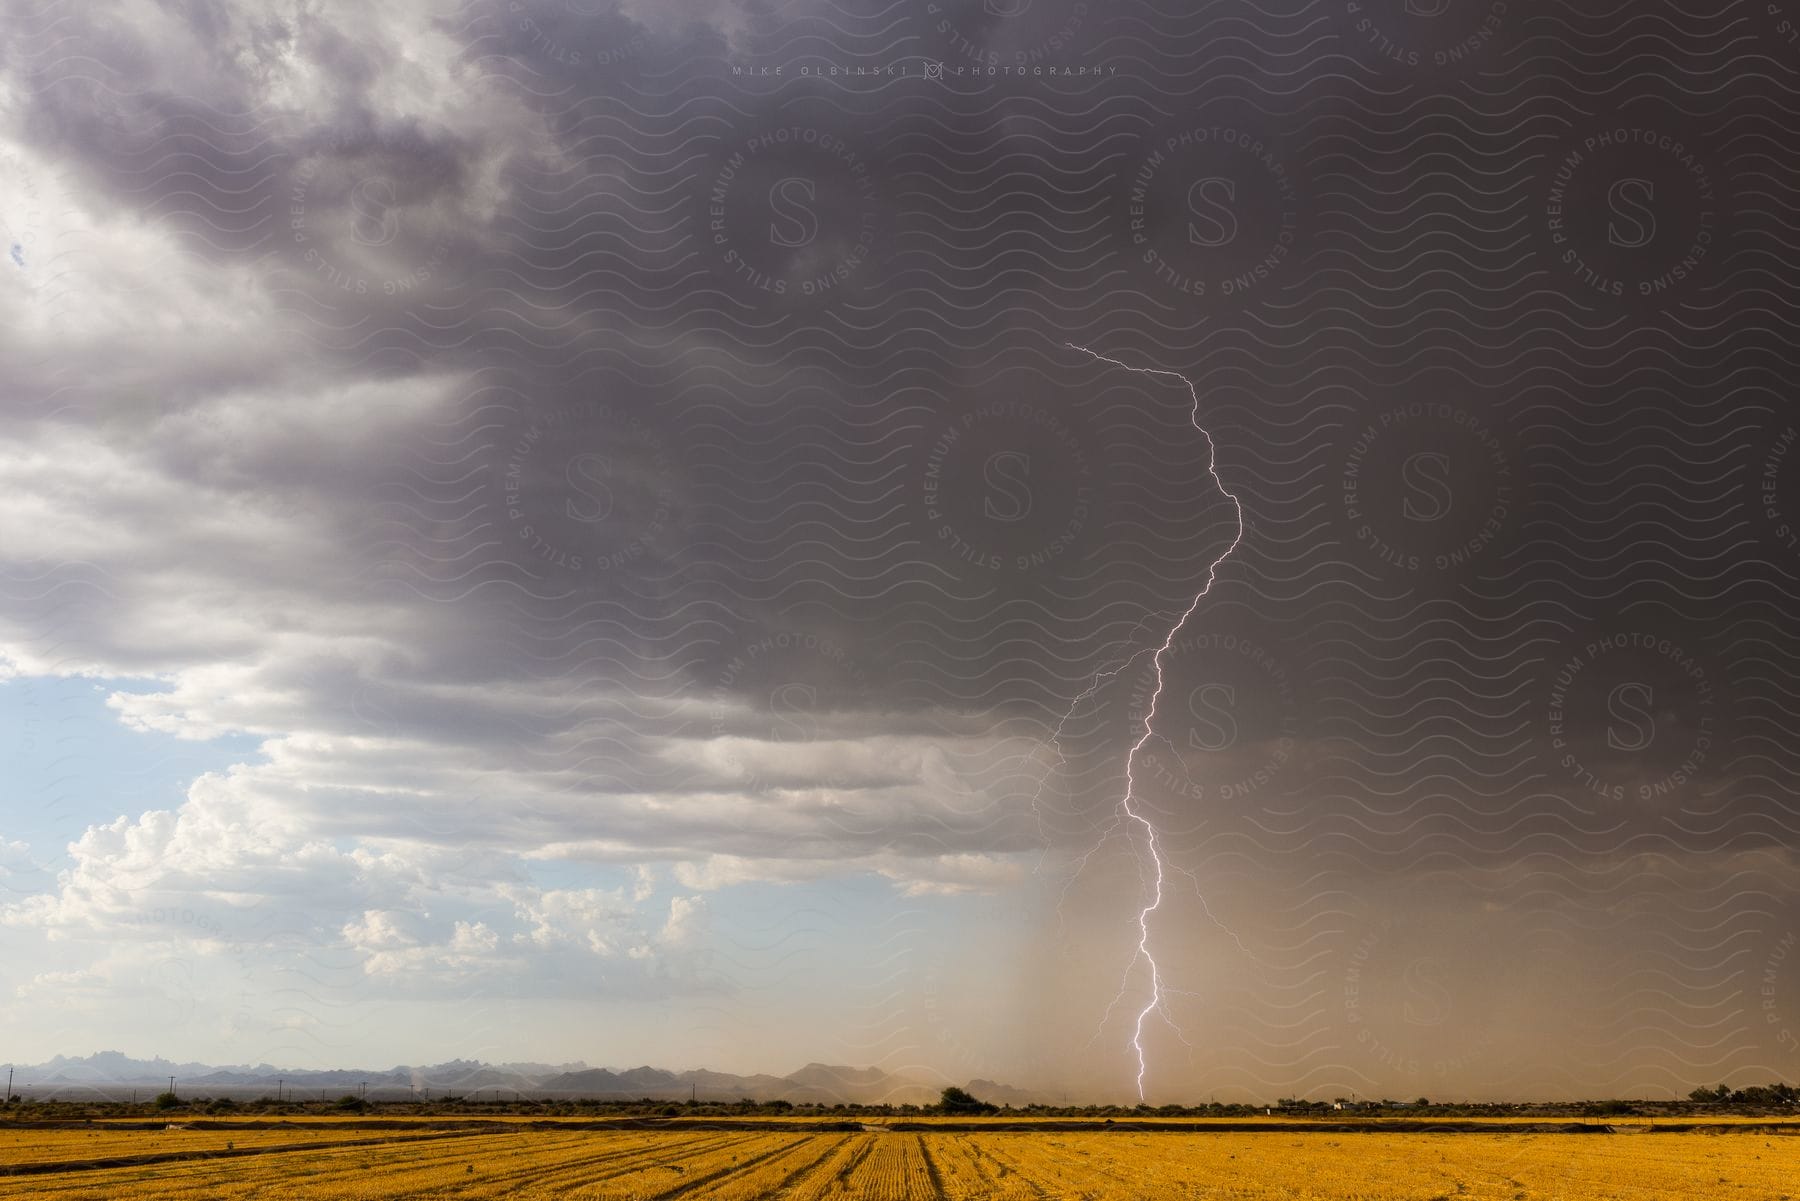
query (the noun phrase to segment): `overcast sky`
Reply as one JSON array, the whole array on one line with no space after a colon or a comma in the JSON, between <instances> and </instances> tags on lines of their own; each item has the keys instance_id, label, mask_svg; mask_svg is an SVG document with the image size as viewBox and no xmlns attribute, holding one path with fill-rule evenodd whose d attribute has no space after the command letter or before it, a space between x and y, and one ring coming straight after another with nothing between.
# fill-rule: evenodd
<instances>
[{"instance_id":1,"label":"overcast sky","mask_svg":"<svg viewBox=\"0 0 1800 1201\"><path fill-rule=\"evenodd\" d=\"M1137 924L1158 877L1139 815L1157 830L1163 896L1147 925L1166 994L1143 1025L1148 1097L1683 1095L1696 1084L1800 1078L1799 407L1796 403L1800 7L1400 1L1102 5L1094 0L491 0L127 2L30 6L0 52L0 345L7 423L0 463L0 1054L23 1063L97 1050L291 1067L523 1059L781 1072L818 1059L1135 1098L1134 1022L1151 998Z\"/></svg>"}]
</instances>

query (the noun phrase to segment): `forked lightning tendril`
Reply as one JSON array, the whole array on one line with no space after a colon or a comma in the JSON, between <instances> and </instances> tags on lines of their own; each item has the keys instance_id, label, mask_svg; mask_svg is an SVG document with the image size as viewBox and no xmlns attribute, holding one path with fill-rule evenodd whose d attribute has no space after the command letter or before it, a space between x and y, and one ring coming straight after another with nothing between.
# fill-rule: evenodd
<instances>
[{"instance_id":1,"label":"forked lightning tendril","mask_svg":"<svg viewBox=\"0 0 1800 1201\"><path fill-rule=\"evenodd\" d=\"M1154 872L1152 895L1137 917L1140 934L1135 954L1125 968L1126 979L1141 958L1150 967L1150 999L1137 1016L1133 1037L1138 1067L1136 1082L1140 1101L1144 1100L1147 1063L1143 1042L1145 1024L1151 1013L1159 1013L1178 1036L1180 1032L1164 1007L1164 989L1159 965L1151 951L1149 921L1162 904L1165 873L1155 826L1134 807L1136 754L1155 736L1154 721L1164 685L1163 660L1183 627L1211 591L1221 565L1236 551L1245 533L1243 507L1237 496L1226 489L1217 471L1217 448L1209 431L1199 423L1200 401L1194 384L1177 372L1132 366L1079 345L1067 344L1071 348L1134 373L1179 379L1192 396L1191 422L1206 440L1209 455L1208 472L1220 491L1233 504L1236 515L1236 532L1229 546L1209 565L1205 584L1171 627L1151 660L1157 681L1144 716L1141 735L1131 747L1125 761L1126 788L1118 807L1124 819L1141 825ZM1140 656L1140 652L1118 668L1098 674L1088 688L1071 704L1070 712L1098 689L1101 680L1117 674ZM1126 987L1122 979L1120 992L1108 1010L1108 1017ZM1067 713L1058 727L1055 742L1068 718Z\"/></svg>"}]
</instances>

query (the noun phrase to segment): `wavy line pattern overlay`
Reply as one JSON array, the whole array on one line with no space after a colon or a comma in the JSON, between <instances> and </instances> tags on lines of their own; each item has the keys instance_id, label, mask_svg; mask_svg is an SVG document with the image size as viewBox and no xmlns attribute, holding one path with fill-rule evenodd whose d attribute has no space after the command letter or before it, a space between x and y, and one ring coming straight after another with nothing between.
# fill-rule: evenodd
<instances>
[{"instance_id":1,"label":"wavy line pattern overlay","mask_svg":"<svg viewBox=\"0 0 1800 1201\"><path fill-rule=\"evenodd\" d=\"M760 1070L787 1056L1118 1097L1685 1095L1695 1085L1800 1076L1800 639L1800 412L1794 393L1800 325L1800 5L1246 0L782 0L758 6L594 0L437 0L112 15L66 0L27 0L11 21L0 167L8 403L18 447L0 467L0 659L15 690L97 678L115 720L153 737L250 740L168 802L80 808L117 785L72 742L67 771L0 828L0 931L45 965L13 1005L47 1045L144 988L257 1063L358 1058L364 1030L415 1020L504 1059L531 1028L575 1040L617 1020L619 1054ZM29 704L9 737L19 756L48 737Z\"/></svg>"}]
</instances>

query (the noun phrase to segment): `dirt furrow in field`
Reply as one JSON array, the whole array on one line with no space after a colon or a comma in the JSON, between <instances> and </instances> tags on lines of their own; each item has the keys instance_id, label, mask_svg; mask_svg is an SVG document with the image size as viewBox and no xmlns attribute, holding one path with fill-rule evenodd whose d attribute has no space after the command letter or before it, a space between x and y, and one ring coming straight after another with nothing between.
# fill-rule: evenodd
<instances>
[{"instance_id":1,"label":"dirt furrow in field","mask_svg":"<svg viewBox=\"0 0 1800 1201\"><path fill-rule=\"evenodd\" d=\"M81 1160L44 1161L0 1166L0 1176L37 1175L82 1172L208 1159L235 1159L298 1152L439 1141L469 1136L487 1131L470 1131L363 1139L303 1142L236 1148L200 1148L162 1152L148 1152Z\"/></svg>"}]
</instances>

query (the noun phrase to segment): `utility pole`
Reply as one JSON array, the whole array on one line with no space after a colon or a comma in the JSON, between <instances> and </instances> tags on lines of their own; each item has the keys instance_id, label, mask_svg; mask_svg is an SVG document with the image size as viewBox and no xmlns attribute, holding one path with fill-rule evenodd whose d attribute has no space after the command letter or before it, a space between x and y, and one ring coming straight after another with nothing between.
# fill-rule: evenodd
<instances>
[{"instance_id":1,"label":"utility pole","mask_svg":"<svg viewBox=\"0 0 1800 1201\"><path fill-rule=\"evenodd\" d=\"M5 1102L10 1103L13 1094L12 1089L13 1077L14 1069L12 1065L8 1066L8 1081Z\"/></svg>"},{"instance_id":2,"label":"utility pole","mask_svg":"<svg viewBox=\"0 0 1800 1201\"><path fill-rule=\"evenodd\" d=\"M278 1078L277 1099L278 1104L282 1099L282 1093L284 1081L284 1078Z\"/></svg>"},{"instance_id":3,"label":"utility pole","mask_svg":"<svg viewBox=\"0 0 1800 1201\"><path fill-rule=\"evenodd\" d=\"M172 1075L169 1078L169 1091L172 1096L175 1094L175 1085L176 1077Z\"/></svg>"},{"instance_id":4,"label":"utility pole","mask_svg":"<svg viewBox=\"0 0 1800 1201\"><path fill-rule=\"evenodd\" d=\"M360 1098L366 1100L367 1081L363 1081L360 1086L361 1090Z\"/></svg>"}]
</instances>

